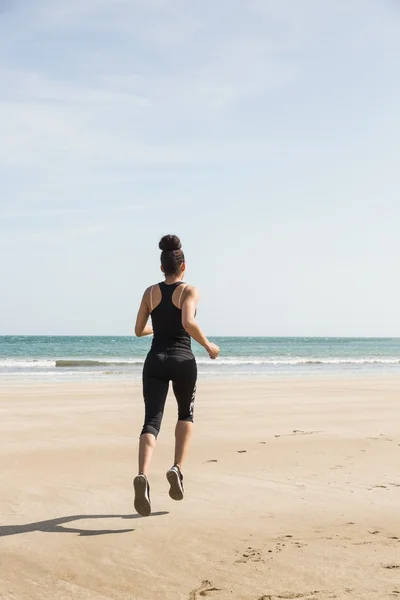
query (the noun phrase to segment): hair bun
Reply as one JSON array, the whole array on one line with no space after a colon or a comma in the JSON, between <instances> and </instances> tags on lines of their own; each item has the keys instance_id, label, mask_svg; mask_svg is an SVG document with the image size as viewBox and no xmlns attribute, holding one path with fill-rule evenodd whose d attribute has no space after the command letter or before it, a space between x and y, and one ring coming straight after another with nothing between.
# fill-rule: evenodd
<instances>
[{"instance_id":1,"label":"hair bun","mask_svg":"<svg viewBox=\"0 0 400 600\"><path fill-rule=\"evenodd\" d=\"M182 246L181 245L180 239L175 235L167 235L163 236L159 243L159 246L160 250L165 251L169 251L180 250Z\"/></svg>"}]
</instances>

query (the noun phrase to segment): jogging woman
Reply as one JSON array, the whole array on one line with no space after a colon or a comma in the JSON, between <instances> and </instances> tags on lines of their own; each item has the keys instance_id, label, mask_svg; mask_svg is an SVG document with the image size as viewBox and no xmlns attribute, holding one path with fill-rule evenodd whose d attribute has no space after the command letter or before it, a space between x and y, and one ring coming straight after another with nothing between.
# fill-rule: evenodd
<instances>
[{"instance_id":1,"label":"jogging woman","mask_svg":"<svg viewBox=\"0 0 400 600\"><path fill-rule=\"evenodd\" d=\"M142 517L151 515L150 491L148 473L152 456L161 424L170 381L178 404L178 420L175 431L175 454L174 463L167 473L167 478L170 485L169 496L175 500L182 500L184 495L182 468L188 448L193 426L193 418L197 376L197 364L191 348L191 337L205 348L211 359L216 359L219 353L219 348L205 337L195 319L199 295L197 288L184 283L185 259L179 238L174 235L165 235L158 244L161 251L161 269L165 277L165 281L150 287L145 292L138 312L135 333L139 337L154 334L152 345L145 362L143 370L143 391L145 407L145 419L139 442L139 475L134 479L135 509ZM152 325L147 324L150 315Z\"/></svg>"}]
</instances>

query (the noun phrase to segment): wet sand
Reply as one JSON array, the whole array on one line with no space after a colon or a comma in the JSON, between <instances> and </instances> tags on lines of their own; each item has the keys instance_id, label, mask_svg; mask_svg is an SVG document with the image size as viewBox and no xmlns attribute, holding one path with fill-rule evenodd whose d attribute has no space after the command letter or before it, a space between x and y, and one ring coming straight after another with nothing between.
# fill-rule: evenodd
<instances>
[{"instance_id":1,"label":"wet sand","mask_svg":"<svg viewBox=\"0 0 400 600\"><path fill-rule=\"evenodd\" d=\"M140 519L133 511L132 479L135 473L137 441L143 417L140 386L123 382L76 384L26 384L0 388L0 464L2 485L0 499L0 599L5 600L126 600L212 600L345 599L381 600L400 597L400 378L359 379L339 377L330 379L200 382L196 410L196 429L185 471L186 500L178 504L169 498L165 471L171 466L176 408L170 395L151 474L152 517Z\"/></svg>"}]
</instances>

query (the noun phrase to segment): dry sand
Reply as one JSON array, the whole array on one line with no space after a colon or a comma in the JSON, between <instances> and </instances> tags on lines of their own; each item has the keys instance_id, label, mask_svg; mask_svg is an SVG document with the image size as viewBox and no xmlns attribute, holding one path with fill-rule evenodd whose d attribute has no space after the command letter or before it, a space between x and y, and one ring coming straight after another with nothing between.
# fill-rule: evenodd
<instances>
[{"instance_id":1,"label":"dry sand","mask_svg":"<svg viewBox=\"0 0 400 600\"><path fill-rule=\"evenodd\" d=\"M209 600L346 599L381 600L400 597L400 378L362 379L338 378L331 380L321 379L246 381L201 384L198 394L195 435L185 472L186 498L178 504L168 498L165 471L171 466L175 404L170 396L151 475L153 516L146 519L133 514L132 478L136 467L137 439L142 420L142 403L139 384L118 383L20 385L0 388L0 464L2 485L0 499L0 598L6 600L102 600L106 599L153 600Z\"/></svg>"}]
</instances>

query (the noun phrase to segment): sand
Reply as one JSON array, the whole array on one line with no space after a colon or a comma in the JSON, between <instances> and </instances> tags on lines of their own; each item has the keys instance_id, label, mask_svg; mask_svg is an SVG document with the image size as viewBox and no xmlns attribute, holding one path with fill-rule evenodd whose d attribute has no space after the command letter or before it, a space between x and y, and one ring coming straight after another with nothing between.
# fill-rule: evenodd
<instances>
[{"instance_id":1,"label":"sand","mask_svg":"<svg viewBox=\"0 0 400 600\"><path fill-rule=\"evenodd\" d=\"M139 384L126 382L20 385L0 388L0 463L1 475L0 516L0 598L6 600L103 600L108 599L151 600L211 600L344 599L380 600L400 597L400 378L359 379L339 377L332 379L200 382L198 394L195 435L185 470L186 498L179 504L168 498L165 472L172 464L175 405L170 396L150 479L154 516L140 519L133 511L132 479L136 468L136 451L143 410Z\"/></svg>"}]
</instances>

